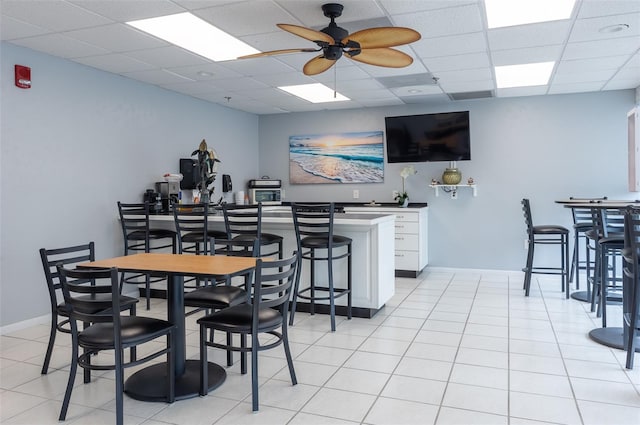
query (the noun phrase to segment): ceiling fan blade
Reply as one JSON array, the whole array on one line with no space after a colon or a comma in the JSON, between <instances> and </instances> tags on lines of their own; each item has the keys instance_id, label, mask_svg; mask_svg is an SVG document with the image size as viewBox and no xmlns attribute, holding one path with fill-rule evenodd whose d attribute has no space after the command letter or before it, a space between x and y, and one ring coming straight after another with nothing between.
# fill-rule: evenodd
<instances>
[{"instance_id":1,"label":"ceiling fan blade","mask_svg":"<svg viewBox=\"0 0 640 425\"><path fill-rule=\"evenodd\" d=\"M398 50L390 48L375 48L371 49L362 49L359 54L352 56L348 52L345 52L346 56L356 61L372 65L394 68L399 68L411 65L413 61L412 57Z\"/></svg>"},{"instance_id":2,"label":"ceiling fan blade","mask_svg":"<svg viewBox=\"0 0 640 425\"><path fill-rule=\"evenodd\" d=\"M321 49L304 48L299 49L284 49L264 52L248 55L238 57L237 59L244 59L261 57L292 53L303 52L316 52Z\"/></svg>"},{"instance_id":3,"label":"ceiling fan blade","mask_svg":"<svg viewBox=\"0 0 640 425\"><path fill-rule=\"evenodd\" d=\"M360 44L360 48L365 49L391 47L411 43L420 39L421 35L413 29L401 27L381 27L377 28L371 28L355 32L346 37L342 41L346 46L349 40L354 41Z\"/></svg>"},{"instance_id":4,"label":"ceiling fan blade","mask_svg":"<svg viewBox=\"0 0 640 425\"><path fill-rule=\"evenodd\" d=\"M323 55L319 55L306 63L303 68L303 73L308 76L312 75L316 75L321 73L327 70L333 66L337 62L334 60L325 59Z\"/></svg>"},{"instance_id":5,"label":"ceiling fan blade","mask_svg":"<svg viewBox=\"0 0 640 425\"><path fill-rule=\"evenodd\" d=\"M311 41L318 42L316 41L325 42L331 44L335 44L335 41L332 37L325 33L308 28L295 25L287 24L277 24L278 27L284 30L293 34Z\"/></svg>"}]
</instances>

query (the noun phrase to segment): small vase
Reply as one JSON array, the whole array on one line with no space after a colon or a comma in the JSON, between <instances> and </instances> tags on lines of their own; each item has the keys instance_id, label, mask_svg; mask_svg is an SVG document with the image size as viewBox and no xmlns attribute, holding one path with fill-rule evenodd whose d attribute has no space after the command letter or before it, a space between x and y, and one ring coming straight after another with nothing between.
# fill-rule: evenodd
<instances>
[{"instance_id":1,"label":"small vase","mask_svg":"<svg viewBox=\"0 0 640 425\"><path fill-rule=\"evenodd\" d=\"M399 203L399 207L403 208L407 208L409 204L409 199L407 198L401 203Z\"/></svg>"},{"instance_id":2,"label":"small vase","mask_svg":"<svg viewBox=\"0 0 640 425\"><path fill-rule=\"evenodd\" d=\"M443 184L448 185L455 185L459 184L462 178L462 175L460 171L456 168L446 168L444 172L442 177L443 181Z\"/></svg>"}]
</instances>

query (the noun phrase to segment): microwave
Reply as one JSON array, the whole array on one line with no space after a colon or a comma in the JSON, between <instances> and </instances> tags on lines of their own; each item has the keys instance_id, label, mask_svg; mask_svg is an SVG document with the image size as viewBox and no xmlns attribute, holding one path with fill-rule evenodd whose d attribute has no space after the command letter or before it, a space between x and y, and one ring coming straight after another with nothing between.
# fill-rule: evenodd
<instances>
[{"instance_id":1,"label":"microwave","mask_svg":"<svg viewBox=\"0 0 640 425\"><path fill-rule=\"evenodd\" d=\"M256 204L261 203L264 205L281 205L281 188L251 188L248 190L249 198L249 202L252 204Z\"/></svg>"}]
</instances>

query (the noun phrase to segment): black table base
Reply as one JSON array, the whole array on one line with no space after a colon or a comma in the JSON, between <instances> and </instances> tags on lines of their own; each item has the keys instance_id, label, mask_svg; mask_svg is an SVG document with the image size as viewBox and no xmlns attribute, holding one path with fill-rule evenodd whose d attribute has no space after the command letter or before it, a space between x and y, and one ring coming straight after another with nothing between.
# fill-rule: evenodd
<instances>
[{"instance_id":1,"label":"black table base","mask_svg":"<svg viewBox=\"0 0 640 425\"><path fill-rule=\"evenodd\" d=\"M624 342L623 327L608 327L606 328L596 328L589 332L589 337L594 341L600 344L613 348L624 350ZM635 352L640 352L640 335L635 337L636 345Z\"/></svg>"},{"instance_id":2,"label":"black table base","mask_svg":"<svg viewBox=\"0 0 640 425\"><path fill-rule=\"evenodd\" d=\"M166 402L167 398L166 371L166 364L155 364L137 372L127 379L125 383L125 393L130 397L141 401L158 402ZM185 366L184 374L176 379L175 390L175 399L178 400L186 399L195 397L199 395L200 378L200 360L187 360ZM226 372L222 367L214 363L208 362L208 374L209 392L220 386L226 380Z\"/></svg>"},{"instance_id":3,"label":"black table base","mask_svg":"<svg viewBox=\"0 0 640 425\"><path fill-rule=\"evenodd\" d=\"M591 302L591 293L585 290L586 291L576 291L570 294L570 297L573 299L584 302Z\"/></svg>"}]
</instances>

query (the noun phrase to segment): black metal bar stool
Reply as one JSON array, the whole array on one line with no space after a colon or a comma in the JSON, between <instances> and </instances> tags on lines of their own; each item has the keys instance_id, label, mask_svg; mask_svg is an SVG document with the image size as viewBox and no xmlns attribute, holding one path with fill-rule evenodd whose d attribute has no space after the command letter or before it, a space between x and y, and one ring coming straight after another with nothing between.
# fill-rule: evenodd
<instances>
[{"instance_id":1,"label":"black metal bar stool","mask_svg":"<svg viewBox=\"0 0 640 425\"><path fill-rule=\"evenodd\" d=\"M566 298L569 298L569 245L568 240L569 230L563 226L555 225L533 225L529 199L521 199L522 207L524 214L527 229L528 241L528 250L526 264L524 269L525 275L524 284L525 296L529 296L530 291L531 277L532 274L557 274L561 275L562 289L566 294ZM536 244L545 245L559 245L561 253L561 267L534 267L533 263L534 255L534 249Z\"/></svg>"},{"instance_id":2,"label":"black metal bar stool","mask_svg":"<svg viewBox=\"0 0 640 425\"><path fill-rule=\"evenodd\" d=\"M298 274L293 292L292 306L289 325L293 325L297 299L301 298L310 301L310 313L315 315L315 301L322 300L329 300L331 323L331 330L335 332L335 299L347 295L347 316L350 320L352 316L352 240L346 237L333 234L334 204L317 204L309 205L291 203L292 208L299 260L301 270L302 260L310 260L310 270L309 287L300 290L300 271ZM346 288L336 288L334 283L333 262L343 258L347 258L347 271ZM316 276L315 263L319 261L326 261L328 270L328 282L327 286L316 285ZM316 296L316 291L328 292L327 296ZM334 251L346 248L346 252L338 254ZM326 251L326 255L322 254L319 250Z\"/></svg>"},{"instance_id":3,"label":"black metal bar stool","mask_svg":"<svg viewBox=\"0 0 640 425\"><path fill-rule=\"evenodd\" d=\"M635 353L640 347L638 341L640 333L640 208L629 206L625 211L625 247L623 252L624 264L623 295L623 336L625 339L624 344L626 351L626 369L633 369Z\"/></svg>"},{"instance_id":4,"label":"black metal bar stool","mask_svg":"<svg viewBox=\"0 0 640 425\"><path fill-rule=\"evenodd\" d=\"M176 232L166 229L160 229L150 228L149 219L150 208L148 202L142 203L126 203L118 202L118 206L123 234L124 246L124 255L129 255L130 253L143 252L148 253L152 251L161 250L171 248L173 254L177 252L176 237ZM150 309L151 288L150 284L167 279L165 274L154 274L152 279L152 274L137 274L127 277L122 272L121 277L121 283L139 284L139 278L144 277L146 304L146 310Z\"/></svg>"},{"instance_id":5,"label":"black metal bar stool","mask_svg":"<svg viewBox=\"0 0 640 425\"><path fill-rule=\"evenodd\" d=\"M253 247L254 239L258 239L258 252L256 256L266 257L277 255L279 260L283 258L283 237L279 235L262 232L262 203L255 205L240 206L225 204L223 206L223 210L226 232L226 239L235 241L237 245L245 242L248 249ZM273 245L278 245L273 250L265 252L264 248ZM228 253L228 255L243 255L237 251ZM250 256L253 254L249 251L246 256Z\"/></svg>"}]
</instances>

